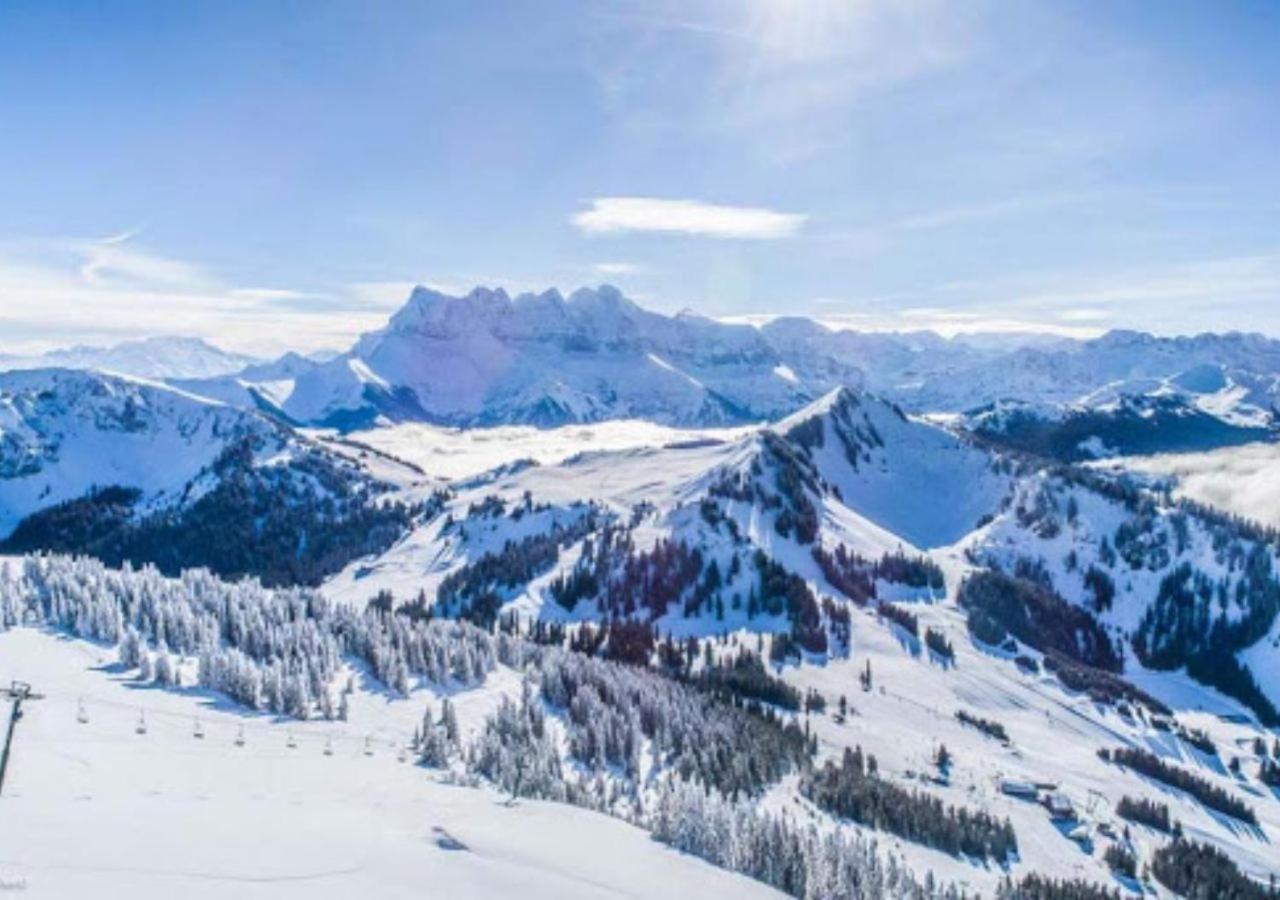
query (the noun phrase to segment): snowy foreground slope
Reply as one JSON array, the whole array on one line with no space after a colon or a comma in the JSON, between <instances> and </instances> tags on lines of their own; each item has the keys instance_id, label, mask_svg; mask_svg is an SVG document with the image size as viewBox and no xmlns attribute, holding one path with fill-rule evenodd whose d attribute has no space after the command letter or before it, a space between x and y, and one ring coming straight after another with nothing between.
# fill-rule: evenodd
<instances>
[{"instance_id":1,"label":"snowy foreground slope","mask_svg":"<svg viewBox=\"0 0 1280 900\"><path fill-rule=\"evenodd\" d=\"M609 817L563 805L525 800L513 805L491 790L453 786L397 757L420 714L420 704L359 691L347 722L285 723L243 713L207 694L140 688L114 668L114 650L29 629L0 633L0 677L22 676L47 696L26 705L0 807L0 884L23 886L21 897L349 898L353 896L507 898L670 897L674 886L691 896L737 898L780 896L757 882L725 872L655 842L639 829ZM491 695L458 699L461 720L473 728ZM140 714L146 718L146 735L136 734ZM371 734L373 755L365 756L365 738ZM192 737L197 716L205 737ZM76 721L81 705L89 721ZM9 724L6 703L0 727ZM244 747L234 742L243 727Z\"/></svg>"},{"instance_id":2,"label":"snowy foreground slope","mask_svg":"<svg viewBox=\"0 0 1280 900\"><path fill-rule=\"evenodd\" d=\"M0 875L24 880L36 896L77 896L91 884L134 895L321 896L373 889L392 897L436 886L466 897L493 897L518 885L533 896L655 896L675 889L713 896L765 896L765 890L661 847L630 826L570 807L522 800L513 807L490 789L442 785L439 773L398 758L420 724L423 707L451 697L465 742L473 739L503 700L520 694L520 675L502 664L471 686L414 679L404 692L390 691L351 660L334 676L336 686L355 676L347 721L293 722L239 709L215 693L157 687L117 661L115 649L27 626L0 633L0 677L25 679L48 696L28 703L5 796L0 798ZM1018 837L1018 855L1004 864L955 856L825 814L797 792L794 775L775 783L759 807L820 830L875 838L882 857L923 876L990 897L1006 872L1016 878L1032 872L1127 889L1134 883L1112 878L1102 859L1103 849L1121 840L1144 860L1168 840L1163 834L1119 819L1114 806L1124 795L1166 804L1189 838L1223 849L1243 870L1262 880L1280 871L1274 848L1280 833L1280 796L1257 782L1251 761L1237 777L1223 763L1236 754L1248 760L1258 729L1239 720L1240 706L1177 675L1135 673L1141 684L1175 709L1184 726L1204 731L1219 749L1206 755L1144 713L1129 714L1065 688L1047 672L1028 673L966 637L962 614L948 603L914 605L922 623L943 632L955 649L946 661L870 610L852 611L853 656L784 667L786 682L826 698L826 710L790 714L816 737L818 763L857 745L876 757L885 780L1011 821ZM1213 812L1185 793L1098 759L1097 749L1142 748L1221 787L1256 810L1257 826ZM1055 822L1040 804L1003 793L1003 783L1050 783L1077 811L1075 822ZM757 636L741 631L709 646L718 656L757 646ZM958 711L1003 725L1008 740L997 740L957 720ZM562 742L566 778L588 784L594 776ZM552 730L569 729L569 710L546 707ZM952 758L947 779L938 780L935 755L944 744ZM195 657L179 665L188 686L197 678ZM959 558L942 555L949 577L965 566ZM868 666L874 674L865 687L858 678Z\"/></svg>"}]
</instances>

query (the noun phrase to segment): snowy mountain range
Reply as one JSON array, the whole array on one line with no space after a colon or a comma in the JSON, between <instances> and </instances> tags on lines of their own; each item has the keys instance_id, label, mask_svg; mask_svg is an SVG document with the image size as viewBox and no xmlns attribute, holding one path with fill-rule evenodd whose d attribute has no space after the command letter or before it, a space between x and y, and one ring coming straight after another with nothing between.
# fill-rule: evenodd
<instances>
[{"instance_id":1,"label":"snowy mountain range","mask_svg":"<svg viewBox=\"0 0 1280 900\"><path fill-rule=\"evenodd\" d=\"M917 413L961 413L1009 400L1057 411L1088 410L1103 431L1108 417L1127 414L1128 398L1158 398L1163 408L1178 403L1226 426L1223 439L1232 443L1237 429L1256 437L1273 426L1280 385L1280 342L1242 333L1165 339L1132 332L1114 332L1089 341L1033 336L960 336L947 340L928 332L870 333L831 329L812 319L778 318L757 328L684 313L668 316L643 309L609 286L562 295L555 291L509 297L504 291L479 288L462 297L418 287L384 328L361 337L347 352L322 362L294 354L226 376L176 381L183 389L249 408L268 410L292 423L352 430L380 423L412 421L464 427L527 424L541 427L640 418L671 426L713 426L770 421L789 414L839 386L866 388ZM1205 441L1216 440L1212 428L1200 430ZM1184 439L1168 447L1195 445Z\"/></svg>"},{"instance_id":2,"label":"snowy mountain range","mask_svg":"<svg viewBox=\"0 0 1280 900\"><path fill-rule=\"evenodd\" d=\"M258 362L254 357L222 350L199 338L167 336L128 341L109 347L79 346L51 351L35 356L0 355L0 370L51 368L91 369L150 379L213 378L238 372Z\"/></svg>"},{"instance_id":3,"label":"snowy mountain range","mask_svg":"<svg viewBox=\"0 0 1280 900\"><path fill-rule=\"evenodd\" d=\"M1280 341L1239 333L1165 338L1134 332L1113 332L1089 341L1032 335L962 335L947 340L929 332L877 333L834 330L812 319L788 316L756 327L723 322L684 312L670 316L643 309L608 285L563 296L555 290L512 297L500 289L477 288L463 297L418 287L383 328L365 335L344 353L306 356L293 352L271 361L249 360L193 339L155 338L106 349L80 348L6 362L9 368L61 367L95 369L166 381L184 391L248 410L263 410L290 424L354 430L401 421L470 428L520 424L542 427L632 419L679 427L709 427L766 422L786 416L839 386L865 388L915 413L968 414L967 427L996 436L1010 421L1039 430L1068 420L1070 435L1091 444L1078 454L1207 448L1267 437L1275 425L1280 386Z\"/></svg>"}]
</instances>

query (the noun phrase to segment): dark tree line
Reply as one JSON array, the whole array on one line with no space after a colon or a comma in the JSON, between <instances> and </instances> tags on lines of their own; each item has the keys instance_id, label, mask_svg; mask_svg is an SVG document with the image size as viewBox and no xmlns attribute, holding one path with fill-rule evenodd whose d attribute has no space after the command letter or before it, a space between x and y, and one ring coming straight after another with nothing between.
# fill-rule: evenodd
<instances>
[{"instance_id":1,"label":"dark tree line","mask_svg":"<svg viewBox=\"0 0 1280 900\"><path fill-rule=\"evenodd\" d=\"M969 613L969 628L976 638L988 644L1000 645L1009 634L1022 642L1042 651L1055 650L1070 659L1094 668L1117 673L1122 671L1122 662L1105 631L1091 615L1068 602L1043 583L990 570L977 572L967 577L960 586L957 600Z\"/></svg>"},{"instance_id":2,"label":"dark tree line","mask_svg":"<svg viewBox=\"0 0 1280 900\"><path fill-rule=\"evenodd\" d=\"M1280 712L1258 686L1251 672L1236 658L1236 653L1266 636L1280 611L1280 584L1273 570L1269 548L1255 543L1246 551L1240 549L1239 574L1232 588L1226 579L1215 581L1185 562L1162 579L1156 598L1143 617L1133 641L1135 650L1144 664L1154 668L1169 669L1185 666L1193 678L1223 691L1251 708L1265 726L1280 724ZM1234 619L1223 614L1233 604L1242 612Z\"/></svg>"},{"instance_id":3,"label":"dark tree line","mask_svg":"<svg viewBox=\"0 0 1280 900\"><path fill-rule=\"evenodd\" d=\"M829 583L847 597L862 606L877 596L876 579L938 592L945 590L945 577L940 567L926 557L910 557L900 552L888 554L874 562L848 550L844 544L837 544L834 551L829 551L819 544L813 548L812 554Z\"/></svg>"},{"instance_id":4,"label":"dark tree line","mask_svg":"<svg viewBox=\"0 0 1280 900\"><path fill-rule=\"evenodd\" d=\"M918 639L920 635L918 618L915 614L900 606L886 602L882 602L877 606L876 611L882 617L896 624L913 637Z\"/></svg>"},{"instance_id":5,"label":"dark tree line","mask_svg":"<svg viewBox=\"0 0 1280 900\"><path fill-rule=\"evenodd\" d=\"M930 626L925 633L925 643L930 651L948 662L954 661L954 648L945 636L943 632Z\"/></svg>"},{"instance_id":6,"label":"dark tree line","mask_svg":"<svg viewBox=\"0 0 1280 900\"><path fill-rule=\"evenodd\" d=\"M770 674L760 656L748 650L741 650L727 662L705 666L696 678L703 688L714 693L723 693L746 700L753 700L793 711L800 709L801 695L797 689Z\"/></svg>"},{"instance_id":7,"label":"dark tree line","mask_svg":"<svg viewBox=\"0 0 1280 900\"><path fill-rule=\"evenodd\" d=\"M1138 748L1118 748L1112 751L1100 750L1099 754L1102 758L1116 763L1165 784L1182 790L1207 807L1253 825L1257 826L1257 816L1252 808L1225 790L1203 778L1180 767L1166 762L1151 752Z\"/></svg>"},{"instance_id":8,"label":"dark tree line","mask_svg":"<svg viewBox=\"0 0 1280 900\"><path fill-rule=\"evenodd\" d=\"M438 602L445 614L465 617L485 627L493 626L503 602L503 592L519 587L550 570L558 560L561 548L594 531L598 525L598 517L595 507L591 506L567 526L555 521L548 531L530 535L520 540L507 540L499 551L484 553L480 558L451 573L441 582L438 592Z\"/></svg>"},{"instance_id":9,"label":"dark tree line","mask_svg":"<svg viewBox=\"0 0 1280 900\"><path fill-rule=\"evenodd\" d=\"M1121 895L1119 891L1108 889L1088 881L1080 880L1058 880L1035 874L1030 874L1015 883L1007 879L1000 886L996 894L997 900L1121 900Z\"/></svg>"},{"instance_id":10,"label":"dark tree line","mask_svg":"<svg viewBox=\"0 0 1280 900\"><path fill-rule=\"evenodd\" d=\"M1265 758L1260 761L1258 779L1268 786L1274 789L1280 789L1280 763Z\"/></svg>"},{"instance_id":11,"label":"dark tree line","mask_svg":"<svg viewBox=\"0 0 1280 900\"><path fill-rule=\"evenodd\" d=\"M1177 826L1171 819L1168 805L1143 798L1134 798L1126 795L1116 804L1116 814L1123 818L1168 834L1173 834Z\"/></svg>"},{"instance_id":12,"label":"dark tree line","mask_svg":"<svg viewBox=\"0 0 1280 900\"><path fill-rule=\"evenodd\" d=\"M1001 723L971 714L964 710L960 710L956 712L957 721L974 728L995 739L1002 742L1009 742L1009 737L1007 731Z\"/></svg>"},{"instance_id":13,"label":"dark tree line","mask_svg":"<svg viewBox=\"0 0 1280 900\"><path fill-rule=\"evenodd\" d=\"M1056 675L1060 682L1069 689L1086 693L1095 701L1108 704L1137 703L1160 715L1172 715L1172 710L1157 698L1118 675L1079 663L1054 650L1049 650L1044 657L1045 667Z\"/></svg>"},{"instance_id":14,"label":"dark tree line","mask_svg":"<svg viewBox=\"0 0 1280 900\"><path fill-rule=\"evenodd\" d=\"M1017 850L1016 836L1009 820L999 820L984 812L948 806L931 794L903 787L879 776L874 757L864 757L860 749L846 749L839 763L831 761L805 774L800 783L801 793L825 811L948 853L1002 862Z\"/></svg>"},{"instance_id":15,"label":"dark tree line","mask_svg":"<svg viewBox=\"0 0 1280 900\"><path fill-rule=\"evenodd\" d=\"M1112 843L1107 848L1104 854L1104 860L1110 870L1118 875L1132 879L1137 876L1137 860L1134 854L1126 847L1118 843Z\"/></svg>"},{"instance_id":16,"label":"dark tree line","mask_svg":"<svg viewBox=\"0 0 1280 900\"><path fill-rule=\"evenodd\" d=\"M771 615L785 614L791 625L791 640L802 649L815 654L825 654L829 648L828 638L821 609L814 594L803 579L780 565L757 549L755 560L759 581L759 592L756 601L764 613Z\"/></svg>"},{"instance_id":17,"label":"dark tree line","mask_svg":"<svg viewBox=\"0 0 1280 900\"><path fill-rule=\"evenodd\" d=\"M1188 900L1274 900L1280 896L1274 885L1265 887L1246 876L1230 858L1220 850L1198 842L1176 839L1155 851L1151 863L1151 873L1163 886Z\"/></svg>"}]
</instances>

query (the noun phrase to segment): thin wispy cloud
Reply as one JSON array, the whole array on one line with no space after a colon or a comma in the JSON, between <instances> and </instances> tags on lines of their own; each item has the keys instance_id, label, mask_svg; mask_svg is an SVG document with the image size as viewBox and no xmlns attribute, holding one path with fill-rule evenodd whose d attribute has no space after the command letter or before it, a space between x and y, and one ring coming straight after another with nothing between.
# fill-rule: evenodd
<instances>
[{"instance_id":1,"label":"thin wispy cloud","mask_svg":"<svg viewBox=\"0 0 1280 900\"><path fill-rule=\"evenodd\" d=\"M86 282L96 283L111 279L150 283L159 283L177 287L207 283L209 276L199 267L184 261L169 258L132 246L134 232L126 232L95 241L68 242L67 249L83 256L79 274Z\"/></svg>"},{"instance_id":2,"label":"thin wispy cloud","mask_svg":"<svg viewBox=\"0 0 1280 900\"><path fill-rule=\"evenodd\" d=\"M765 208L716 205L688 199L666 199L647 197L603 197L591 200L589 209L573 214L571 221L582 232L589 235L601 235L637 232L692 235L724 239L770 240L788 237L798 232L808 217L802 214L781 212Z\"/></svg>"},{"instance_id":3,"label":"thin wispy cloud","mask_svg":"<svg viewBox=\"0 0 1280 900\"><path fill-rule=\"evenodd\" d=\"M635 275L645 271L645 267L638 264L623 262L599 262L592 267L597 274L609 277L617 277Z\"/></svg>"},{"instance_id":4,"label":"thin wispy cloud","mask_svg":"<svg viewBox=\"0 0 1280 900\"><path fill-rule=\"evenodd\" d=\"M887 224L886 229L897 231L926 231L979 222L1004 219L1055 208L1078 204L1090 198L1088 194L1049 193L1017 196L986 202L944 208L907 216Z\"/></svg>"},{"instance_id":5,"label":"thin wispy cloud","mask_svg":"<svg viewBox=\"0 0 1280 900\"><path fill-rule=\"evenodd\" d=\"M133 231L98 239L60 238L9 240L0 243L0 351L19 354L36 353L71 343L100 344L156 335L183 334L206 338L229 349L268 354L290 349L314 349L347 345L358 330L380 326L389 308L355 287L321 293L281 287L234 286L198 263L159 254L139 244ZM288 314L288 327L281 327L281 314Z\"/></svg>"},{"instance_id":6,"label":"thin wispy cloud","mask_svg":"<svg viewBox=\"0 0 1280 900\"><path fill-rule=\"evenodd\" d=\"M1042 286L1029 288L1017 299L1027 306L1048 307L1059 305L1079 306L1083 304L1106 305L1198 301L1226 304L1262 299L1273 299L1280 296L1280 254L1263 254L1177 263L1095 275L1077 279L1061 279Z\"/></svg>"}]
</instances>

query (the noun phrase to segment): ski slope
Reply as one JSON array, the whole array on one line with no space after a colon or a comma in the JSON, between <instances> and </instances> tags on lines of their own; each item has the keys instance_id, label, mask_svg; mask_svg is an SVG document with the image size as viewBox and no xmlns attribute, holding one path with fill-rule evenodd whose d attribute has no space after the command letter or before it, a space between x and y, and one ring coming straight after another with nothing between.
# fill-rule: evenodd
<instances>
[{"instance_id":1,"label":"ski slope","mask_svg":"<svg viewBox=\"0 0 1280 900\"><path fill-rule=\"evenodd\" d=\"M847 746L860 746L877 757L882 774L939 795L948 804L980 809L1011 820L1018 836L1019 860L1008 870L1015 878L1033 871L1059 878L1081 878L1122 891L1131 886L1111 876L1101 856L1109 840L1102 828L1121 833L1127 823L1141 858L1147 859L1168 837L1117 817L1113 806L1124 795L1168 803L1172 817L1181 822L1188 837L1220 847L1254 878L1280 877L1280 795L1257 782L1252 763L1244 762L1245 778L1232 778L1224 763L1232 754L1248 759L1247 747L1262 730L1220 718L1244 712L1238 704L1184 677L1165 673L1133 674L1136 681L1176 709L1179 719L1212 735L1223 758L1209 758L1177 738L1064 688L1050 673L1024 674L1005 656L975 643L967 633L963 614L950 603L911 604L922 626L941 629L956 650L954 665L947 664L914 639L866 610L854 610L854 654L851 659L785 669L784 678L802 690L815 689L828 698L827 714L810 717L823 754L835 758ZM1261 826L1253 828L1206 809L1186 794L1098 759L1097 749L1137 746L1232 789L1256 809ZM989 897L1005 873L1000 867L963 860L884 834L880 840L921 876L926 872ZM1039 803L1004 795L999 788L1003 779L1053 783L1072 801L1080 820L1069 827L1054 821ZM956 720L955 713L961 710L1005 725L1011 740L1005 745ZM933 756L940 744L955 758L948 785L936 784ZM857 677L869 661L873 672L872 691L863 692ZM851 711L841 723L831 708L843 694ZM949 561L948 582L963 565L956 556ZM1068 835L1082 824L1088 844ZM803 801L784 800L803 810Z\"/></svg>"},{"instance_id":2,"label":"ski slope","mask_svg":"<svg viewBox=\"0 0 1280 900\"><path fill-rule=\"evenodd\" d=\"M348 722L282 722L243 713L208 694L139 688L113 668L114 651L41 631L19 628L0 634L0 679L23 678L46 696L25 705L0 806L0 885L18 886L23 897L242 898L456 897L477 898L669 898L673 884L692 897L761 898L780 896L762 885L675 852L621 821L564 805L525 801L511 805L490 790L445 784L429 771L397 759L423 709L424 691L407 700L390 700L381 692L357 690ZM496 673L483 690L456 698L463 728L475 727L504 691L518 690L518 680ZM146 717L146 734L136 734L140 714ZM197 716L205 737L193 737ZM9 725L6 703L0 727ZM235 743L243 727L244 747Z\"/></svg>"}]
</instances>

